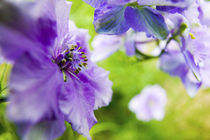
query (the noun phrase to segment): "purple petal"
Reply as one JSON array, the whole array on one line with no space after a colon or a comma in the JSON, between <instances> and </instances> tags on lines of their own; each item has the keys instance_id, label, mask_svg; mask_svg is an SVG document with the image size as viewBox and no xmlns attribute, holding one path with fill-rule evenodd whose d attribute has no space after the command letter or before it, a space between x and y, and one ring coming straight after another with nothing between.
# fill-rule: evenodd
<instances>
[{"instance_id":1,"label":"purple petal","mask_svg":"<svg viewBox=\"0 0 210 140\"><path fill-rule=\"evenodd\" d=\"M56 21L57 30L57 34L59 39L57 40L61 40L69 31L69 16L71 4L72 3L64 0L37 0L37 4L36 7L33 12L36 13L36 17L37 15L41 17L44 15L48 18Z\"/></svg>"},{"instance_id":2,"label":"purple petal","mask_svg":"<svg viewBox=\"0 0 210 140\"><path fill-rule=\"evenodd\" d=\"M106 5L106 6L99 8L95 10L94 20L94 24L96 32L103 34L113 34L117 35L122 34L128 30L129 29L129 25L127 24L125 19L124 17L125 9L127 9L123 6L112 6Z\"/></svg>"},{"instance_id":3,"label":"purple petal","mask_svg":"<svg viewBox=\"0 0 210 140\"><path fill-rule=\"evenodd\" d=\"M42 55L38 55L33 52L33 54L29 53L26 53L20 57L14 65L11 74L9 85L10 93L9 100L10 104L8 106L8 113L9 119L15 122L24 122L35 123L47 115L54 114L58 113L56 102L56 97L58 92L57 92L63 79L62 80L62 75L60 71L56 65L52 63L50 59L47 58Z\"/></svg>"},{"instance_id":4,"label":"purple petal","mask_svg":"<svg viewBox=\"0 0 210 140\"><path fill-rule=\"evenodd\" d=\"M185 76L181 77L181 79L184 85L186 90L187 90L187 92L190 97L194 97L198 91L201 85L201 82L197 81L197 78L196 80L194 76L191 72L191 75L190 73Z\"/></svg>"},{"instance_id":5,"label":"purple petal","mask_svg":"<svg viewBox=\"0 0 210 140\"><path fill-rule=\"evenodd\" d=\"M113 5L124 5L128 3L136 2L136 0L108 0L108 4Z\"/></svg>"},{"instance_id":6,"label":"purple petal","mask_svg":"<svg viewBox=\"0 0 210 140\"><path fill-rule=\"evenodd\" d=\"M93 125L97 122L93 111L99 107L103 106L108 105L111 99L112 93L112 92L111 88L112 84L108 79L108 73L102 69L98 68L95 66L90 64L88 65L89 69L84 72L82 72L78 75L78 78L72 77L68 79L61 91L61 95L59 101L60 108L62 112L65 116L66 120L72 124L72 128L81 134L89 138L90 137L89 132L89 131Z\"/></svg>"},{"instance_id":7,"label":"purple petal","mask_svg":"<svg viewBox=\"0 0 210 140\"><path fill-rule=\"evenodd\" d=\"M109 72L101 68L96 65L91 63L89 66L90 67L88 71L86 71L88 75L89 81L90 79L90 84L94 90L95 98L95 102L94 109L98 109L100 107L106 106L111 102L112 94L112 83L109 79Z\"/></svg>"},{"instance_id":8,"label":"purple petal","mask_svg":"<svg viewBox=\"0 0 210 140\"><path fill-rule=\"evenodd\" d=\"M42 50L47 51L47 47L53 43L54 43L54 40L57 35L56 30L56 24L54 20L47 17L41 17L36 15L32 15L32 13L27 11L29 9L32 11L37 8L35 3L27 3L16 5L9 3L5 2L1 2L2 6L0 8L1 13L0 16L0 31L1 29L0 38L0 44L3 51L2 52L4 56L12 60L16 59L17 58L24 52L28 50L33 51Z\"/></svg>"},{"instance_id":9,"label":"purple petal","mask_svg":"<svg viewBox=\"0 0 210 140\"><path fill-rule=\"evenodd\" d=\"M94 62L100 61L108 57L115 52L121 47L123 46L123 39L122 37L124 36L110 35L97 35L94 39L92 43L92 45L94 49L94 51L93 51L91 56L91 60Z\"/></svg>"},{"instance_id":10,"label":"purple petal","mask_svg":"<svg viewBox=\"0 0 210 140\"><path fill-rule=\"evenodd\" d=\"M153 36L159 39L164 40L168 35L168 29L166 25L163 17L160 13L153 9L145 6L146 7L137 8L127 7L125 13L125 17L128 24L131 27L136 31L141 32L146 32L148 36Z\"/></svg>"},{"instance_id":11,"label":"purple petal","mask_svg":"<svg viewBox=\"0 0 210 140\"><path fill-rule=\"evenodd\" d=\"M82 0L84 1L88 4L95 8L100 8L98 7L102 6L103 3L107 2L107 0Z\"/></svg>"},{"instance_id":12,"label":"purple petal","mask_svg":"<svg viewBox=\"0 0 210 140\"><path fill-rule=\"evenodd\" d=\"M164 54L160 57L160 69L169 74L173 76L177 76L181 77L187 74L185 73L188 73L188 68L185 62L185 60L183 56L180 52L168 52Z\"/></svg>"},{"instance_id":13,"label":"purple petal","mask_svg":"<svg viewBox=\"0 0 210 140\"><path fill-rule=\"evenodd\" d=\"M173 13L178 13L176 12L180 13L184 11L185 9L186 8L182 8L173 6L156 6L156 9L160 11L168 12Z\"/></svg>"},{"instance_id":14,"label":"purple petal","mask_svg":"<svg viewBox=\"0 0 210 140\"><path fill-rule=\"evenodd\" d=\"M57 120L52 118L53 119L43 120L35 124L23 123L16 125L18 126L18 130L21 135L21 136L23 139L24 140L53 140L60 136L64 133L65 129L65 127L64 120L62 119Z\"/></svg>"},{"instance_id":15,"label":"purple petal","mask_svg":"<svg viewBox=\"0 0 210 140\"><path fill-rule=\"evenodd\" d=\"M90 87L88 82L78 81L80 80L74 79L69 79L62 88L59 100L59 103L60 109L64 115L66 120L71 123L73 129L77 131L79 133L89 138L90 137L89 132L89 131L93 125L97 122L93 111L94 109L95 97L93 89Z\"/></svg>"},{"instance_id":16,"label":"purple petal","mask_svg":"<svg viewBox=\"0 0 210 140\"><path fill-rule=\"evenodd\" d=\"M187 64L190 68L195 76L200 82L201 80L200 71L199 68L200 67L195 64L195 61L192 55L189 51L185 50L187 51L184 51L182 52L184 56L185 60Z\"/></svg>"}]
</instances>

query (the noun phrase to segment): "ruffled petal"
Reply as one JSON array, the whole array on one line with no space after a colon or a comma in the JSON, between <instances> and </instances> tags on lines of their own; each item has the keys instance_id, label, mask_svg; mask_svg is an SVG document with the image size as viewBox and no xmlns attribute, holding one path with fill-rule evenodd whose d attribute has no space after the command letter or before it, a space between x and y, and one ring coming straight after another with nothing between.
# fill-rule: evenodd
<instances>
[{"instance_id":1,"label":"ruffled petal","mask_svg":"<svg viewBox=\"0 0 210 140\"><path fill-rule=\"evenodd\" d=\"M91 55L91 60L94 62L100 61L108 57L115 52L121 47L124 45L123 42L123 36L111 35L99 35L101 34L97 35L94 39L92 43L92 45L94 49L94 50Z\"/></svg>"},{"instance_id":2,"label":"ruffled petal","mask_svg":"<svg viewBox=\"0 0 210 140\"><path fill-rule=\"evenodd\" d=\"M160 13L153 9L145 6L146 7L131 8L133 7L127 7L125 11L125 17L128 24L131 27L136 31L141 32L147 32L145 33L149 36L152 36L162 40L166 39L166 38L168 35L168 29L163 17Z\"/></svg>"},{"instance_id":3,"label":"ruffled petal","mask_svg":"<svg viewBox=\"0 0 210 140\"><path fill-rule=\"evenodd\" d=\"M94 24L96 32L103 34L113 34L117 35L122 34L128 30L129 29L129 25L127 24L125 19L124 16L125 11L126 7L124 6L112 6L106 5L103 7L99 8L95 10L94 20Z\"/></svg>"},{"instance_id":4,"label":"ruffled petal","mask_svg":"<svg viewBox=\"0 0 210 140\"><path fill-rule=\"evenodd\" d=\"M87 137L90 138L89 131L93 125L97 122L93 112L94 108L95 99L94 90L89 86L89 82L87 80L86 82L80 81L76 79L69 79L61 89L61 93L59 99L59 103L60 109L64 115L66 120L67 121L71 123L73 129L79 133L82 134Z\"/></svg>"},{"instance_id":5,"label":"ruffled petal","mask_svg":"<svg viewBox=\"0 0 210 140\"><path fill-rule=\"evenodd\" d=\"M93 111L99 107L103 106L108 105L111 99L112 93L111 87L112 83L109 81L108 77L108 73L102 69L97 67L90 64L89 66L88 64L89 69L77 75L77 79L73 76L69 77L69 78L65 84L61 91L61 95L59 99L59 103L61 111L62 111L65 116L66 120L72 124L72 128L81 134L89 138L90 137L89 132L89 131L93 125L97 122Z\"/></svg>"},{"instance_id":6,"label":"ruffled petal","mask_svg":"<svg viewBox=\"0 0 210 140\"><path fill-rule=\"evenodd\" d=\"M106 106L111 102L112 94L112 83L109 79L109 72L101 68L94 64L90 63L89 62L89 67L90 67L88 71L87 72L88 75L87 75L89 79L91 84L90 84L91 86L94 90L95 98L95 102L94 109L97 109L101 107Z\"/></svg>"}]
</instances>

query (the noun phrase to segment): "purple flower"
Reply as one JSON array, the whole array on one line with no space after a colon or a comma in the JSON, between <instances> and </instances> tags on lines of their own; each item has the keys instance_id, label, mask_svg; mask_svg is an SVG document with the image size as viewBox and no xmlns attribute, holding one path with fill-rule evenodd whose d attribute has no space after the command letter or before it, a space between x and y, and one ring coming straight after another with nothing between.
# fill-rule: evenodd
<instances>
[{"instance_id":1,"label":"purple flower","mask_svg":"<svg viewBox=\"0 0 210 140\"><path fill-rule=\"evenodd\" d=\"M159 120L159 121L163 119L165 114L165 106L167 102L167 98L165 90L158 85L153 85L155 86L148 86L143 89L139 95L137 95L133 98L131 100L129 103L129 109L136 114L136 116L139 120L148 121L153 120L151 119Z\"/></svg>"},{"instance_id":2,"label":"purple flower","mask_svg":"<svg viewBox=\"0 0 210 140\"><path fill-rule=\"evenodd\" d=\"M94 18L94 22L95 30L99 33L113 35L117 35L125 33L129 28L131 28L138 32L146 32L148 36L152 36L157 38L160 39L164 39L167 37L168 33L167 27L166 25L163 17L158 11L147 6L139 6L135 1L135 0L102 0L104 1L98 0L83 0L86 2L96 8L95 11Z\"/></svg>"},{"instance_id":3,"label":"purple flower","mask_svg":"<svg viewBox=\"0 0 210 140\"><path fill-rule=\"evenodd\" d=\"M210 55L209 54L210 51L209 46L209 39L210 35L208 31L209 30L207 27L203 26L202 27L190 28L192 29L188 32L188 36L182 37L181 38L181 43L178 43L174 44L175 41L174 41L167 45L170 49L172 44L176 45L175 47L180 49L174 50L172 50L168 49L166 53L161 56L160 61L160 67L163 71L168 73L173 76L179 76L182 81L188 93L191 97L194 97L201 86L202 83L205 86L209 86L209 81L206 77L210 74L208 70L209 66Z\"/></svg>"},{"instance_id":4,"label":"purple flower","mask_svg":"<svg viewBox=\"0 0 210 140\"><path fill-rule=\"evenodd\" d=\"M9 84L10 93L9 97L8 114L9 119L17 124L19 132L22 138L26 140L35 139L45 139L49 140L54 139L62 134L65 129L64 121L71 123L73 129L89 138L89 131L96 122L94 114L94 110L100 107L108 105L111 99L112 93L112 83L108 78L108 72L98 67L89 60L90 54L88 50L88 31L79 29L71 22L69 22L69 12L71 3L60 0L36 0L35 2L15 3L14 4L3 1L0 2L0 44L3 56L8 59L13 61L14 64L11 72Z\"/></svg>"},{"instance_id":5,"label":"purple flower","mask_svg":"<svg viewBox=\"0 0 210 140\"><path fill-rule=\"evenodd\" d=\"M117 0L83 0L92 6L96 8L94 18L94 24L96 32L103 34L116 35L122 34L126 32L130 28L138 32L144 32L150 37L154 37L163 40L167 38L168 34L168 29L165 23L164 18L159 11L164 11L169 12L173 11L172 13L184 11L192 2L192 0L181 0L179 1L169 0ZM151 8L150 6L156 6L156 9Z\"/></svg>"}]
</instances>

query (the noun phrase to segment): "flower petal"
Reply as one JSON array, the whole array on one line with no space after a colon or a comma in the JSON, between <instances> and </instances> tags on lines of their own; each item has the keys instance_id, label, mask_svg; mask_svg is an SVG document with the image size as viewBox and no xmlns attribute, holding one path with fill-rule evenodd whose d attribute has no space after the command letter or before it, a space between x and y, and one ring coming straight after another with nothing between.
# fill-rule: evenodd
<instances>
[{"instance_id":1,"label":"flower petal","mask_svg":"<svg viewBox=\"0 0 210 140\"><path fill-rule=\"evenodd\" d=\"M58 120L54 118L49 119L49 117L47 120L43 120L35 124L23 123L18 124L18 132L20 133L23 140L53 140L62 135L65 130L65 126L64 121L63 119L58 119Z\"/></svg>"},{"instance_id":2,"label":"flower petal","mask_svg":"<svg viewBox=\"0 0 210 140\"><path fill-rule=\"evenodd\" d=\"M199 66L196 65L195 62L193 55L187 50L182 52L184 56L186 62L189 67L195 76L197 80L201 81L200 69Z\"/></svg>"},{"instance_id":3,"label":"flower petal","mask_svg":"<svg viewBox=\"0 0 210 140\"><path fill-rule=\"evenodd\" d=\"M148 36L152 36L162 40L166 39L166 38L168 35L168 29L163 17L160 13L153 9L145 6L146 7L131 8L133 7L127 7L125 11L125 17L128 24L131 27L136 31L141 32L146 32Z\"/></svg>"},{"instance_id":4,"label":"flower petal","mask_svg":"<svg viewBox=\"0 0 210 140\"><path fill-rule=\"evenodd\" d=\"M124 17L124 13L126 8L123 6L112 6L106 5L103 7L101 7L95 10L94 23L93 21L95 28L96 32L103 34L114 34L116 35L121 34L125 32L129 29L129 25L127 24L125 19Z\"/></svg>"},{"instance_id":5,"label":"flower petal","mask_svg":"<svg viewBox=\"0 0 210 140\"><path fill-rule=\"evenodd\" d=\"M197 78L196 80L194 76L191 72L189 73L185 76L181 77L181 79L184 85L186 90L187 90L188 95L193 98L197 93L202 83L198 81L197 82Z\"/></svg>"},{"instance_id":6,"label":"flower petal","mask_svg":"<svg viewBox=\"0 0 210 140\"><path fill-rule=\"evenodd\" d=\"M48 52L47 51L48 46L53 44L54 40L57 35L56 30L56 25L55 21L50 19L46 17L43 17L32 15L31 12L28 12L28 8L29 9L33 11L34 8L35 10L37 5L34 3L23 3L25 4L20 3L19 5L1 1L0 4L1 4L0 9L0 45L2 49L2 54L8 58L12 60L14 60L20 56L23 52L28 51L38 51L36 50Z\"/></svg>"},{"instance_id":7,"label":"flower petal","mask_svg":"<svg viewBox=\"0 0 210 140\"><path fill-rule=\"evenodd\" d=\"M125 47L126 53L128 56L132 56L135 55L136 49L136 44L135 43L137 34L136 36L136 33L132 30L128 30L128 32L126 32L125 43Z\"/></svg>"},{"instance_id":8,"label":"flower petal","mask_svg":"<svg viewBox=\"0 0 210 140\"><path fill-rule=\"evenodd\" d=\"M29 53L26 53L20 57L14 65L11 74L9 85L10 93L9 97L8 114L9 119L15 122L27 122L34 123L38 121L44 117L42 116L53 114L57 114L58 112L56 102L57 91L60 87L62 80L62 74L55 64L52 63L50 59L47 58L40 54L39 55L33 52L33 54Z\"/></svg>"},{"instance_id":9,"label":"flower petal","mask_svg":"<svg viewBox=\"0 0 210 140\"><path fill-rule=\"evenodd\" d=\"M138 0L138 4L141 5L149 5L164 6L173 6L182 7L186 7L192 3L194 1L192 0Z\"/></svg>"},{"instance_id":10,"label":"flower petal","mask_svg":"<svg viewBox=\"0 0 210 140\"><path fill-rule=\"evenodd\" d=\"M184 58L182 54L178 52L170 52L163 54L160 58L160 69L167 73L168 73L173 76L177 76L181 77L187 74L188 72L188 68L185 62Z\"/></svg>"},{"instance_id":11,"label":"flower petal","mask_svg":"<svg viewBox=\"0 0 210 140\"><path fill-rule=\"evenodd\" d=\"M101 6L103 6L101 5L107 1L108 0L82 0L84 1L88 4L95 8L99 8Z\"/></svg>"},{"instance_id":12,"label":"flower petal","mask_svg":"<svg viewBox=\"0 0 210 140\"><path fill-rule=\"evenodd\" d=\"M138 0L108 0L108 4L113 5L124 5L128 3L136 2Z\"/></svg>"},{"instance_id":13,"label":"flower petal","mask_svg":"<svg viewBox=\"0 0 210 140\"><path fill-rule=\"evenodd\" d=\"M90 137L89 132L89 131L93 125L97 122L95 117L94 114L94 109L96 109L99 107L103 106L108 105L111 99L112 93L111 87L112 83L109 81L108 76L108 72L104 71L103 69L99 68L96 66L89 64L88 66L88 70L81 72L77 75L78 77L79 78L72 77L68 79L61 91L61 95L59 101L60 108L63 113L65 116L66 120L72 124L72 128L81 134L89 138Z\"/></svg>"},{"instance_id":14,"label":"flower petal","mask_svg":"<svg viewBox=\"0 0 210 140\"><path fill-rule=\"evenodd\" d=\"M100 61L108 57L115 52L121 47L123 46L123 39L122 37L124 36L110 35L104 35L98 34L100 35L95 36L94 41L93 39L92 45L94 49L94 51L93 51L91 56L91 60L94 62Z\"/></svg>"},{"instance_id":15,"label":"flower petal","mask_svg":"<svg viewBox=\"0 0 210 140\"><path fill-rule=\"evenodd\" d=\"M60 109L64 115L66 120L71 123L73 129L77 131L79 133L89 138L90 137L89 132L89 131L93 125L97 122L93 112L94 108L95 98L93 89L90 87L88 82L85 83L76 79L69 79L62 88L59 100L59 103Z\"/></svg>"}]
</instances>

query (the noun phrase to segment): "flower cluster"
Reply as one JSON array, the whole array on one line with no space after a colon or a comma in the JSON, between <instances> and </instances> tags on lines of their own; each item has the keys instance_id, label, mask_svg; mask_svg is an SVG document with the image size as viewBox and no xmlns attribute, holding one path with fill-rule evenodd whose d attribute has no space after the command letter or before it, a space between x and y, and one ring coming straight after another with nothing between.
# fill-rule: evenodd
<instances>
[{"instance_id":1,"label":"flower cluster","mask_svg":"<svg viewBox=\"0 0 210 140\"><path fill-rule=\"evenodd\" d=\"M104 59L123 46L125 46L126 53L129 57L135 55L139 60L143 60L153 58L160 58L160 69L172 76L179 76L188 93L193 98L202 84L206 87L209 87L209 82L208 78L209 74L208 70L210 58L209 57L209 36L210 38L209 29L210 18L207 13L210 5L210 2L204 0L184 1L157 1L153 0L149 1L115 1L108 1L101 3L100 6L109 5L121 6L125 3L124 7L135 9L148 8L149 5L153 12L154 11L158 12L162 18L158 17L159 23L157 20L154 24L153 22L155 18L153 16L145 14L147 12L138 13L146 18L142 21L135 13L129 13L130 17L134 18L130 21L134 26L129 26L131 29L121 32L123 35L118 35L119 32L111 32L116 35L97 35L92 44L94 48L92 59L95 61L99 61ZM117 26L113 28L114 24L110 24L107 29L104 22L98 22L95 17L95 26L102 30L104 26L107 31L113 30L122 25L119 20ZM154 33L161 33L157 30L165 31L162 29L167 29L167 32L166 36L162 38ZM97 0L87 1L87 2L96 7L100 4ZM114 12L111 10L102 12L101 17L105 18L109 13ZM129 25L129 18L127 19L128 16L126 11L123 18L127 21L126 25ZM167 28L153 27L157 25L164 25ZM137 24L143 24L148 20L149 22L144 26L140 26ZM101 32L95 28L100 33L109 34L110 32ZM154 32L149 32L150 27L152 27ZM141 30L136 30L135 26L141 28ZM160 24L160 19L164 19L162 24ZM97 17L97 8L94 15ZM151 52L151 46L154 47ZM106 40L113 40L109 42ZM107 20L106 23L110 23ZM147 31L143 28L147 28Z\"/></svg>"}]
</instances>

